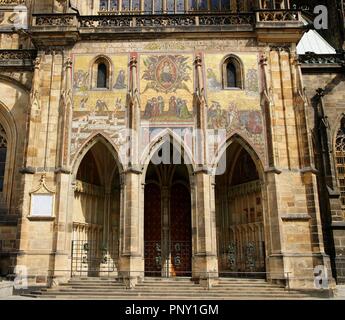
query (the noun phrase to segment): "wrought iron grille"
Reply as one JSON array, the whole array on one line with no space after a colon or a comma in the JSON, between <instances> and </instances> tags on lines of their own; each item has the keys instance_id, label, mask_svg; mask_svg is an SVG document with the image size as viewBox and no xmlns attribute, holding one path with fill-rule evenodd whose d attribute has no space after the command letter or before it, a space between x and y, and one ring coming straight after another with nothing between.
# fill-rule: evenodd
<instances>
[{"instance_id":1,"label":"wrought iron grille","mask_svg":"<svg viewBox=\"0 0 345 320\"><path fill-rule=\"evenodd\" d=\"M162 249L161 242L159 241L146 241L145 244L145 274L146 276L155 277L160 277L162 274Z\"/></svg>"},{"instance_id":2,"label":"wrought iron grille","mask_svg":"<svg viewBox=\"0 0 345 320\"><path fill-rule=\"evenodd\" d=\"M192 269L191 263L192 251L192 243L189 241L174 241L170 243L171 265L171 270L170 275L175 276L192 276L191 268Z\"/></svg>"},{"instance_id":3,"label":"wrought iron grille","mask_svg":"<svg viewBox=\"0 0 345 320\"><path fill-rule=\"evenodd\" d=\"M244 244L240 242L230 242L225 249L223 249L219 256L220 264L220 275L224 277L265 277L265 245L263 241L250 241Z\"/></svg>"},{"instance_id":4,"label":"wrought iron grille","mask_svg":"<svg viewBox=\"0 0 345 320\"><path fill-rule=\"evenodd\" d=\"M94 277L111 273L117 271L116 264L117 260L117 256L113 248L109 253L109 249L104 245L100 245L98 241L90 241L76 240L72 242L72 264L71 268L72 272L72 276L85 276Z\"/></svg>"},{"instance_id":5,"label":"wrought iron grille","mask_svg":"<svg viewBox=\"0 0 345 320\"><path fill-rule=\"evenodd\" d=\"M191 256L192 257L192 241L172 241L168 247L168 252L164 252L164 248L160 241L145 241L145 275L152 277L159 277L164 276L168 277L181 276L192 276ZM164 261L165 258L168 261Z\"/></svg>"}]
</instances>

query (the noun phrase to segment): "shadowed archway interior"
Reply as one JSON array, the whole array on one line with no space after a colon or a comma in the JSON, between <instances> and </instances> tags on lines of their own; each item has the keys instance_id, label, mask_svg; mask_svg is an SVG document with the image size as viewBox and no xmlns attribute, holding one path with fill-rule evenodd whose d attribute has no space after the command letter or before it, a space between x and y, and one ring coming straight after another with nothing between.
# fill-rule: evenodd
<instances>
[{"instance_id":1,"label":"shadowed archway interior","mask_svg":"<svg viewBox=\"0 0 345 320\"><path fill-rule=\"evenodd\" d=\"M262 193L260 180L258 170L253 160L248 152L244 149L240 143L234 142L227 148L226 153L220 161L226 161L227 168L225 173L216 177L216 206L217 238L219 271L222 276L237 277L265 277L265 250Z\"/></svg>"},{"instance_id":2,"label":"shadowed archway interior","mask_svg":"<svg viewBox=\"0 0 345 320\"><path fill-rule=\"evenodd\" d=\"M191 276L192 266L192 235L191 212L191 199L189 175L187 167L182 160L181 164L160 164L156 165L151 162L149 165L146 176L145 194L144 217L145 261L145 276L169 277L176 276ZM160 156L162 149L157 151L157 155ZM174 146L170 145L170 152L172 152Z\"/></svg>"},{"instance_id":3,"label":"shadowed archway interior","mask_svg":"<svg viewBox=\"0 0 345 320\"><path fill-rule=\"evenodd\" d=\"M81 276L90 276L117 275L117 271L119 252L118 246L119 238L120 202L120 180L118 167L114 157L105 144L101 142L97 142L86 154L80 164L76 177L74 196L73 215L72 275Z\"/></svg>"}]
</instances>

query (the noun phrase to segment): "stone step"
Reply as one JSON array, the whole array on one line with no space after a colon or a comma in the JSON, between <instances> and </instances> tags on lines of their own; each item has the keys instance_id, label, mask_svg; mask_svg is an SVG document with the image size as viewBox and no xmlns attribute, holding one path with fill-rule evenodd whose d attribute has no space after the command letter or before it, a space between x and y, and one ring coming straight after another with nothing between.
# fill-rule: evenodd
<instances>
[{"instance_id":1,"label":"stone step","mask_svg":"<svg viewBox=\"0 0 345 320\"><path fill-rule=\"evenodd\" d=\"M62 283L61 285L65 286L70 285L80 285L97 286L123 286L123 283L119 282L70 282L66 283Z\"/></svg>"},{"instance_id":2,"label":"stone step","mask_svg":"<svg viewBox=\"0 0 345 320\"><path fill-rule=\"evenodd\" d=\"M167 286L161 285L154 285L143 283L135 285L135 289L138 290L149 288L156 290L183 290L188 289L195 290L193 289L199 290L203 290L207 289L199 284L179 285L174 286L166 285ZM279 290L285 290L288 288L277 286L272 285L260 286L261 285L254 286L226 285L214 285L209 289L214 290L232 290L230 289L239 290L250 290L248 291L257 290L266 290L270 289ZM63 288L85 288L96 289L100 288L109 289L121 289L125 288L125 284L113 284L115 285L108 284L102 285L104 284L62 284L58 287Z\"/></svg>"},{"instance_id":3,"label":"stone step","mask_svg":"<svg viewBox=\"0 0 345 320\"><path fill-rule=\"evenodd\" d=\"M310 299L312 296L307 292L288 290L281 286L276 284L271 284L261 279L241 279L223 278L216 284L209 289L204 288L200 284L196 284L189 278L175 278L171 279L151 278L145 278L144 282L140 283L133 289L126 289L123 283L113 278L73 278L69 282L56 287L33 292L26 296L44 299L66 299L70 296L70 299L111 299L155 299L170 300L174 298L182 300L187 299L219 299L223 300L236 299L244 300L249 299L259 300L268 299Z\"/></svg>"},{"instance_id":4,"label":"stone step","mask_svg":"<svg viewBox=\"0 0 345 320\"><path fill-rule=\"evenodd\" d=\"M252 283L267 283L267 280L263 279L245 278L232 278L228 277L230 278L218 278L218 281L221 282L235 282Z\"/></svg>"},{"instance_id":5,"label":"stone step","mask_svg":"<svg viewBox=\"0 0 345 320\"><path fill-rule=\"evenodd\" d=\"M244 290L234 288L226 289L213 289L209 290L201 288L178 288L167 290L162 289L158 290L155 288L148 287L142 288L137 288L130 290L123 288L107 288L101 287L97 288L79 287L67 287L65 288L61 287L57 289L54 288L52 289L41 290L44 292L58 291L62 291L91 292L117 292L124 291L149 292L158 292L156 293L163 292L182 292L186 293L201 292L217 292L221 293L238 292L248 292L261 293L268 292L273 293L290 292L287 290L285 290L274 288L251 290L250 289ZM294 292L296 291L291 291Z\"/></svg>"},{"instance_id":6,"label":"stone step","mask_svg":"<svg viewBox=\"0 0 345 320\"><path fill-rule=\"evenodd\" d=\"M267 283L255 283L251 284L245 283L217 283L212 286L234 287L273 287L282 288L282 286L278 285L274 285ZM190 286L197 285L192 282L188 283L153 283L145 281L141 283L136 284L138 285L137 286L149 285L157 287L165 287L184 286Z\"/></svg>"},{"instance_id":7,"label":"stone step","mask_svg":"<svg viewBox=\"0 0 345 320\"><path fill-rule=\"evenodd\" d=\"M146 291L148 292L132 290L108 291L92 291L86 290L82 291L76 290L59 290L57 291L50 291L46 292L42 291L36 291L31 293L39 296L61 296L65 295L74 296L86 296L84 295L93 296L129 296L127 297L136 296L167 297L174 296L191 296L185 292L162 292ZM308 295L302 293L290 292L292 293L284 292L226 292L204 291L196 291L193 295L201 296L220 297L242 296L245 297L293 297L308 297Z\"/></svg>"},{"instance_id":8,"label":"stone step","mask_svg":"<svg viewBox=\"0 0 345 320\"><path fill-rule=\"evenodd\" d=\"M345 299L345 285L337 285L335 290L334 292L334 296L337 298L341 298Z\"/></svg>"},{"instance_id":9,"label":"stone step","mask_svg":"<svg viewBox=\"0 0 345 320\"><path fill-rule=\"evenodd\" d=\"M120 295L109 296L81 296L83 297L65 295L61 296L56 296L52 295L40 296L32 295L26 294L28 295L22 295L29 298L43 300L122 300L127 301L128 297ZM205 297L197 296L170 296L166 297L159 297L159 300L167 301L176 300L192 300L196 301L200 300L205 301L209 301L216 300L214 301L223 300L248 300L249 298L245 296L214 297L206 296ZM250 300L270 300L295 300L298 298L298 300L311 300L310 296L299 297L294 296L278 297L261 297L250 297ZM142 296L144 297L137 296L133 296L129 299L138 301L143 300L152 300L157 301L157 296ZM316 297L312 299L317 299Z\"/></svg>"}]
</instances>

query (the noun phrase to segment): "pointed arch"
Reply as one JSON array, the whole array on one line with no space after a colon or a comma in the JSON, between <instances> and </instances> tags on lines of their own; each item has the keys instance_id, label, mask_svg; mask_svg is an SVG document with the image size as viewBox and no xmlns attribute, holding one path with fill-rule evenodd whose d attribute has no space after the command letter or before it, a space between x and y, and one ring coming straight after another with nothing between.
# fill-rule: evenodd
<instances>
[{"instance_id":1,"label":"pointed arch","mask_svg":"<svg viewBox=\"0 0 345 320\"><path fill-rule=\"evenodd\" d=\"M120 233L118 228L120 224L121 200L121 179L122 167L118 157L117 151L108 138L100 133L92 135L84 144L75 158L72 166L73 198L73 211L72 252L78 251L86 245L89 247L91 258L85 264L81 263L77 255L72 256L72 275L81 274L87 276L100 276L105 269L110 272L116 273L119 259L119 251L118 246ZM108 256L106 265L103 261L104 255ZM102 248L101 252L98 248Z\"/></svg>"},{"instance_id":2,"label":"pointed arch","mask_svg":"<svg viewBox=\"0 0 345 320\"><path fill-rule=\"evenodd\" d=\"M195 171L192 161L193 159L179 135L169 129L165 129L156 136L142 155L142 163L143 167L142 182L144 186L144 226L145 276L192 276L192 264L193 242L195 238L193 231L196 224L196 196L194 179L193 175ZM160 153L166 146L170 157L177 155L179 162L173 161L159 164L153 160L155 155L162 157ZM161 249L159 255L161 261L157 264L154 251L158 244Z\"/></svg>"},{"instance_id":3,"label":"pointed arch","mask_svg":"<svg viewBox=\"0 0 345 320\"><path fill-rule=\"evenodd\" d=\"M0 193L8 205L11 197L12 186L13 182L14 170L16 165L15 160L16 160L17 136L17 130L15 122L13 117L11 113L5 105L0 101L0 125L6 138L6 155L2 189Z\"/></svg>"},{"instance_id":4,"label":"pointed arch","mask_svg":"<svg viewBox=\"0 0 345 320\"><path fill-rule=\"evenodd\" d=\"M259 154L256 150L255 146L251 142L246 139L238 132L234 132L229 136L228 136L224 143L220 147L219 145L218 151L215 156L211 164L211 169L216 176L217 170L220 166L220 162L225 155L230 145L236 142L242 146L248 153L251 157L257 168L262 181L264 178L264 163L263 159L259 155Z\"/></svg>"},{"instance_id":5,"label":"pointed arch","mask_svg":"<svg viewBox=\"0 0 345 320\"><path fill-rule=\"evenodd\" d=\"M106 136L102 133L96 133L90 137L81 147L79 151L72 162L72 169L73 177L75 178L79 167L86 154L98 143L100 143L104 144L113 156L117 165L120 174L121 173L123 172L123 166L117 149Z\"/></svg>"},{"instance_id":6,"label":"pointed arch","mask_svg":"<svg viewBox=\"0 0 345 320\"><path fill-rule=\"evenodd\" d=\"M147 176L146 175L147 169L149 165L152 158L159 149L168 141L173 142L173 147L177 146L176 150L181 152L181 156L185 162L190 176L192 175L195 169L195 164L193 156L191 151L185 144L181 137L174 133L169 127L157 135L153 140L143 151L140 163L143 169L143 177Z\"/></svg>"},{"instance_id":7,"label":"pointed arch","mask_svg":"<svg viewBox=\"0 0 345 320\"><path fill-rule=\"evenodd\" d=\"M5 82L13 84L13 85L18 87L22 90L28 95L30 94L30 90L29 86L19 81L18 80L6 75L0 75L0 80L4 81Z\"/></svg>"},{"instance_id":8,"label":"pointed arch","mask_svg":"<svg viewBox=\"0 0 345 320\"><path fill-rule=\"evenodd\" d=\"M238 276L237 272L240 272L245 277L247 272L252 276L260 277L264 274L266 269L265 262L267 249L266 246L267 241L260 235L264 234L267 219L266 188L264 187L265 177L263 164L258 154L253 146L239 134L237 133L231 135L221 147L216 158L214 171L215 177L215 205L217 232L217 239L219 270L221 275L226 276ZM223 171L216 170L220 165ZM231 230L237 230L232 233Z\"/></svg>"},{"instance_id":9,"label":"pointed arch","mask_svg":"<svg viewBox=\"0 0 345 320\"><path fill-rule=\"evenodd\" d=\"M330 131L330 138L328 138L333 140L329 141L330 144L331 142L332 148L334 148L336 144L336 140L340 129L341 129L343 119L345 119L345 114L344 112L340 114L339 114L336 119L333 126L332 125L332 123L330 123L331 128Z\"/></svg>"},{"instance_id":10,"label":"pointed arch","mask_svg":"<svg viewBox=\"0 0 345 320\"><path fill-rule=\"evenodd\" d=\"M341 114L340 120L337 124L337 128L338 128L335 132L334 141L333 139L334 157L335 174L337 183L340 193L340 197L342 208L343 210L345 207L345 114Z\"/></svg>"}]
</instances>

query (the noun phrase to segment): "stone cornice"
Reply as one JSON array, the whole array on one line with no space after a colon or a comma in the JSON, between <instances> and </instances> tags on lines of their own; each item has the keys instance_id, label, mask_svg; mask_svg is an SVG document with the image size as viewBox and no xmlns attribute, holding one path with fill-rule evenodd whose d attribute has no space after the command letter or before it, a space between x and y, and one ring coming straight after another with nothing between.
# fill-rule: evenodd
<instances>
[{"instance_id":1,"label":"stone cornice","mask_svg":"<svg viewBox=\"0 0 345 320\"><path fill-rule=\"evenodd\" d=\"M316 54L312 52L310 52L303 55L299 55L298 59L301 64L302 64L302 68L340 68L345 67L345 55L343 54Z\"/></svg>"},{"instance_id":2,"label":"stone cornice","mask_svg":"<svg viewBox=\"0 0 345 320\"><path fill-rule=\"evenodd\" d=\"M286 214L281 216L281 219L284 221L307 221L311 219L311 216L307 214L302 213L300 214Z\"/></svg>"}]
</instances>

